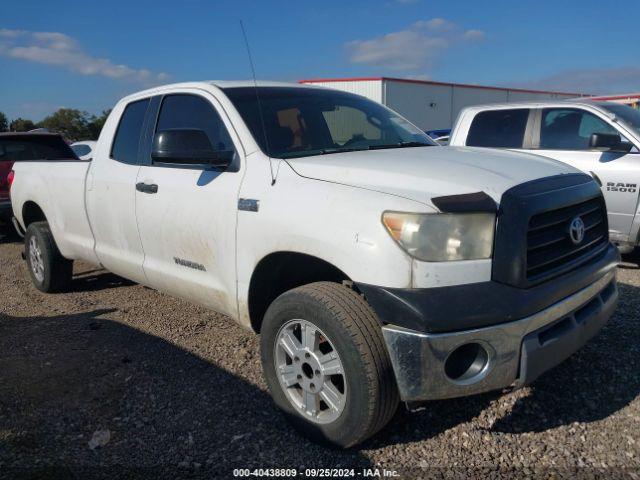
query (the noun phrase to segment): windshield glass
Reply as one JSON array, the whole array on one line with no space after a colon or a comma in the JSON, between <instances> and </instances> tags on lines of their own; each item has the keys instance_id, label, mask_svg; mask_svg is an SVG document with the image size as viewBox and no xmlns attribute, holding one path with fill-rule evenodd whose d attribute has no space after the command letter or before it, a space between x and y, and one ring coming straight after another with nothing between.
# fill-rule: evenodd
<instances>
[{"instance_id":1,"label":"windshield glass","mask_svg":"<svg viewBox=\"0 0 640 480\"><path fill-rule=\"evenodd\" d=\"M640 135L640 111L627 105L608 102L600 104L602 108L603 108L614 114L619 120L625 124L638 135Z\"/></svg>"},{"instance_id":2,"label":"windshield glass","mask_svg":"<svg viewBox=\"0 0 640 480\"><path fill-rule=\"evenodd\" d=\"M358 150L431 146L435 143L423 132L395 113L379 104L359 96L330 89L294 87L258 87L257 92L262 111L261 119L255 87L236 87L224 89L227 95L245 121L263 152L274 158L291 158Z\"/></svg>"}]
</instances>

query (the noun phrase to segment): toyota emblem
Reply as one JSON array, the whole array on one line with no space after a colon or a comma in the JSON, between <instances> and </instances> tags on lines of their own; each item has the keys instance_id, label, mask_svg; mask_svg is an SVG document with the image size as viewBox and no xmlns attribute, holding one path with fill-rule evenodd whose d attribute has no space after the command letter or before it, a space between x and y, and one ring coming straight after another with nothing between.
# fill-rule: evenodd
<instances>
[{"instance_id":1,"label":"toyota emblem","mask_svg":"<svg viewBox=\"0 0 640 480\"><path fill-rule=\"evenodd\" d=\"M585 232L585 226L583 220L577 216L572 219L569 226L569 235L572 242L576 245L580 244L583 241Z\"/></svg>"}]
</instances>

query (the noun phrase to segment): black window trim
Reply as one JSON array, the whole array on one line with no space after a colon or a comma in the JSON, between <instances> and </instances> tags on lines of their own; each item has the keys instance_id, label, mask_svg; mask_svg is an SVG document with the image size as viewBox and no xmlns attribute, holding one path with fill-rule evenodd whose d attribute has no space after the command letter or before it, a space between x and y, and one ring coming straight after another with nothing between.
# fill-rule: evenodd
<instances>
[{"instance_id":1,"label":"black window trim","mask_svg":"<svg viewBox=\"0 0 640 480\"><path fill-rule=\"evenodd\" d=\"M143 143L145 132L144 128L149 114L149 107L151 104L152 97L145 97L136 99L129 102L125 105L119 118L118 123L112 139L108 158L122 164L127 165L141 166L141 146ZM135 163L125 162L114 157L113 154L115 143L124 115L128 107L133 104L142 101L148 101L147 108L143 120L138 143L138 157Z\"/></svg>"},{"instance_id":2,"label":"black window trim","mask_svg":"<svg viewBox=\"0 0 640 480\"><path fill-rule=\"evenodd\" d=\"M150 100L149 107L143 124L142 141L142 145L140 151L140 166L152 166L151 157L151 152L156 122L162 98L162 95L154 95Z\"/></svg>"},{"instance_id":3,"label":"black window trim","mask_svg":"<svg viewBox=\"0 0 640 480\"><path fill-rule=\"evenodd\" d=\"M147 111L147 115L153 114L149 124L149 129L145 132L146 146L142 165L151 167L168 168L187 170L212 171L234 173L239 172L241 160L238 147L224 121L223 116L215 104L205 95L191 91L175 91L157 95L152 99L158 99L154 112ZM166 163L154 163L151 157L151 153L153 141L156 131L163 102L167 96L195 96L203 99L209 103L220 119L233 145L235 153L235 160L226 168L214 166L206 164L198 164L190 165ZM210 93L203 90L201 91L205 93ZM222 111L226 116L226 111Z\"/></svg>"}]
</instances>

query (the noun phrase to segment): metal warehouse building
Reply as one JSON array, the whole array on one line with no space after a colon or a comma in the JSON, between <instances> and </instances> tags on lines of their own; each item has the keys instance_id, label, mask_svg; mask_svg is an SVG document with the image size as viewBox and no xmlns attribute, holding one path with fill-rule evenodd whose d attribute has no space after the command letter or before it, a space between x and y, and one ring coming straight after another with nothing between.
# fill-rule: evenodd
<instances>
[{"instance_id":1,"label":"metal warehouse building","mask_svg":"<svg viewBox=\"0 0 640 480\"><path fill-rule=\"evenodd\" d=\"M468 106L489 103L497 103L571 98L585 95L578 93L557 92L447 83L409 79L382 77L369 77L365 78L346 78L301 80L300 83L312 83L361 95L386 105L404 116L424 130L446 129L451 128L460 110Z\"/></svg>"}]
</instances>

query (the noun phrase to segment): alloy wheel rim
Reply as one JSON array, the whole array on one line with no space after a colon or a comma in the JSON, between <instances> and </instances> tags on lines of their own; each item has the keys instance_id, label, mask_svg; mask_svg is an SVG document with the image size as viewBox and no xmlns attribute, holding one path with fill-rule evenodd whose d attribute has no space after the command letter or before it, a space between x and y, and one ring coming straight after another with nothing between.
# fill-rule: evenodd
<instances>
[{"instance_id":1,"label":"alloy wheel rim","mask_svg":"<svg viewBox=\"0 0 640 480\"><path fill-rule=\"evenodd\" d=\"M342 413L346 405L347 393L346 379L342 362L334 345L321 329L310 322L302 319L293 319L283 325L276 336L274 357L276 372L280 385L291 405L306 418L315 423L325 424L335 421Z\"/></svg>"},{"instance_id":2,"label":"alloy wheel rim","mask_svg":"<svg viewBox=\"0 0 640 480\"><path fill-rule=\"evenodd\" d=\"M35 237L36 236L32 236L29 242L29 253L30 265L33 273L35 277L39 282L43 282L44 278L44 261L42 257L42 253L39 245Z\"/></svg>"}]
</instances>

